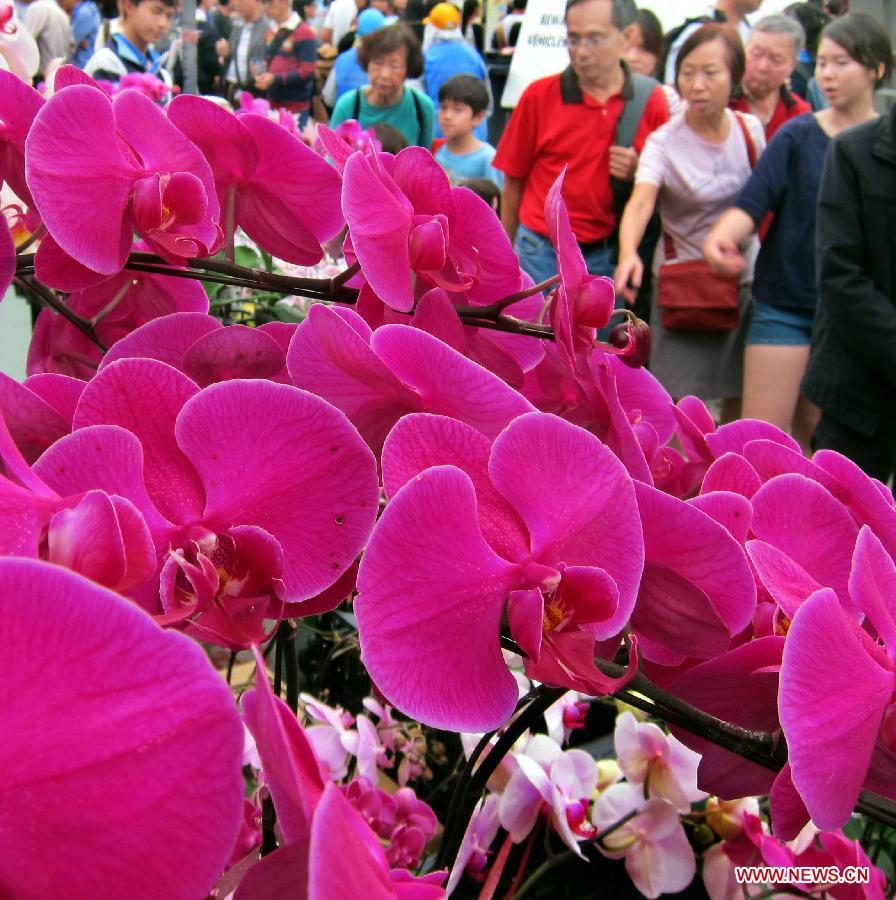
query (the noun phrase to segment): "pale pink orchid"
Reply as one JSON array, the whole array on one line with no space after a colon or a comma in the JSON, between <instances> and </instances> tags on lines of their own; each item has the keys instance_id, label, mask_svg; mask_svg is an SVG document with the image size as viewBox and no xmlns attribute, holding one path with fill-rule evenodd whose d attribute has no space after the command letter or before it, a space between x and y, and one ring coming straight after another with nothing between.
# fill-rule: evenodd
<instances>
[{"instance_id":1,"label":"pale pink orchid","mask_svg":"<svg viewBox=\"0 0 896 900\"><path fill-rule=\"evenodd\" d=\"M666 734L655 724L638 722L631 712L625 711L617 718L614 741L618 762L628 782L632 784L642 785L648 798L661 798L667 800L680 814L689 812L693 804L707 798L707 794L697 788L697 767L701 757L672 736Z\"/></svg>"},{"instance_id":2,"label":"pale pink orchid","mask_svg":"<svg viewBox=\"0 0 896 900\"><path fill-rule=\"evenodd\" d=\"M342 207L350 229L345 258L360 262L363 275L373 292L387 305L403 313L412 310L416 299L432 287L440 287L454 294L463 295L463 302L488 303L519 291L522 285L518 261L505 232L490 206L467 188L451 187L447 176L428 151L418 147L407 147L394 157L384 153L373 157L355 151L346 161L343 176Z\"/></svg>"},{"instance_id":3,"label":"pale pink orchid","mask_svg":"<svg viewBox=\"0 0 896 900\"><path fill-rule=\"evenodd\" d=\"M206 98L183 95L174 99L168 109L168 117L204 154L211 168L222 211L222 224L229 239L237 225L263 249L280 259L302 265L314 265L324 256L321 245L339 232L345 224L339 201L340 178L337 172L294 135L264 116L250 112L236 117Z\"/></svg>"},{"instance_id":4,"label":"pale pink orchid","mask_svg":"<svg viewBox=\"0 0 896 900\"><path fill-rule=\"evenodd\" d=\"M584 728L590 704L584 695L574 691L569 691L550 707L545 712L544 716L548 734L558 745L568 742L573 731Z\"/></svg>"},{"instance_id":5,"label":"pale pink orchid","mask_svg":"<svg viewBox=\"0 0 896 900\"><path fill-rule=\"evenodd\" d=\"M211 170L200 150L175 127L152 101L136 91L125 91L111 100L100 90L85 84L74 84L54 94L36 115L26 142L25 170L28 186L52 240L43 242L36 261L38 276L47 284L68 289L85 286L92 273L94 282L122 271L136 231L151 250L173 263L215 253L222 244L218 202ZM52 274L63 267L58 260L60 251L75 262L69 265L71 281L86 280L81 285L63 284ZM84 196L103 197L102 209L84 218Z\"/></svg>"},{"instance_id":6,"label":"pale pink orchid","mask_svg":"<svg viewBox=\"0 0 896 900\"><path fill-rule=\"evenodd\" d=\"M0 857L0 881L7 896L32 898L68 895L77 898L106 896L194 898L208 894L229 858L241 825L244 789L240 769L242 730L228 687L197 645L180 634L163 632L147 615L117 595L63 568L34 560L0 558L0 631L19 636L2 655L4 738L0 751L5 774L0 791L0 831L5 852ZM86 658L90 665L72 665Z\"/></svg>"},{"instance_id":7,"label":"pale pink orchid","mask_svg":"<svg viewBox=\"0 0 896 900\"><path fill-rule=\"evenodd\" d=\"M159 554L159 584L149 580L136 596L146 608L208 640L237 649L264 636L263 620L303 614L301 604L333 584L353 561L366 540L376 515L378 490L374 458L345 417L318 398L288 386L259 381L233 380L202 389L175 369L151 359L122 359L103 369L83 391L74 416L74 431L51 447L35 465L35 473L61 495L95 489L126 498L142 513ZM306 464L283 481L278 463L297 453Z\"/></svg>"},{"instance_id":8,"label":"pale pink orchid","mask_svg":"<svg viewBox=\"0 0 896 900\"><path fill-rule=\"evenodd\" d=\"M590 801L598 780L597 766L593 757L585 751L574 749L563 751L559 744L546 735L534 735L528 741L523 751L516 754L517 768L501 795L499 810L501 825L508 831L514 843L520 843L529 835L540 815L544 815L565 844L575 853L581 856L579 842L594 837L596 831L589 818Z\"/></svg>"},{"instance_id":9,"label":"pale pink orchid","mask_svg":"<svg viewBox=\"0 0 896 900\"><path fill-rule=\"evenodd\" d=\"M95 323L95 331L100 341L110 348L147 323L160 317L180 312L194 314L206 313L208 309L208 298L198 281L149 273L123 271L107 280L70 294L66 302L72 311ZM48 372L89 379L101 364L106 364L119 356L117 349L105 356L79 329L53 310L42 310L38 317L28 354L27 366L29 374Z\"/></svg>"},{"instance_id":10,"label":"pale pink orchid","mask_svg":"<svg viewBox=\"0 0 896 900\"><path fill-rule=\"evenodd\" d=\"M293 337L286 362L294 385L319 395L345 413L374 451L378 453L388 432L404 414L425 411L455 417L492 438L515 417L535 408L501 379L426 332L400 325L387 325L372 331L365 321L351 310L314 304Z\"/></svg>"},{"instance_id":11,"label":"pale pink orchid","mask_svg":"<svg viewBox=\"0 0 896 900\"><path fill-rule=\"evenodd\" d=\"M501 655L500 628L506 613L512 635L526 655L528 676L595 695L614 691L620 683L603 675L594 664L597 641L607 641L604 652L615 653L621 630L629 619L643 564L641 528L631 482L619 461L595 437L553 416L534 413L515 418L493 443L460 421L427 415L406 416L391 432L382 453L383 481L389 501L360 565L356 603L363 659L373 679L388 701L421 722L460 731L480 731L502 726L517 703L517 685Z\"/></svg>"},{"instance_id":12,"label":"pale pink orchid","mask_svg":"<svg viewBox=\"0 0 896 900\"><path fill-rule=\"evenodd\" d=\"M466 830L446 886L446 891L449 897L465 874L480 882L485 879L485 871L494 841L501 826L499 811L500 797L496 794L489 793L476 807Z\"/></svg>"},{"instance_id":13,"label":"pale pink orchid","mask_svg":"<svg viewBox=\"0 0 896 900\"><path fill-rule=\"evenodd\" d=\"M598 832L603 832L614 826L626 816L634 813L633 817L615 829L597 843L598 850L609 859L625 859L625 867L635 886L643 896L653 899L665 893L675 893L687 887L693 879L696 871L694 854L674 807L664 799L645 799L639 786L623 783L614 785L602 793L593 804L592 821Z\"/></svg>"},{"instance_id":14,"label":"pale pink orchid","mask_svg":"<svg viewBox=\"0 0 896 900\"><path fill-rule=\"evenodd\" d=\"M6 69L23 82L29 84L37 73L39 66L39 50L33 37L16 16L15 5L11 2L3 2L0 6L0 71Z\"/></svg>"}]
</instances>

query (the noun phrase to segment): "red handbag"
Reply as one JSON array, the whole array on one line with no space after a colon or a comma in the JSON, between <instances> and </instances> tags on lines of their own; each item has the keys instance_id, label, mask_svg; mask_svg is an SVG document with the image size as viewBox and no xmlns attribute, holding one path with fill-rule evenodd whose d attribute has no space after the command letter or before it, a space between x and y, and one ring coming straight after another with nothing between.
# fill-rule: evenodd
<instances>
[{"instance_id":1,"label":"red handbag","mask_svg":"<svg viewBox=\"0 0 896 900\"><path fill-rule=\"evenodd\" d=\"M667 262L677 258L672 238L664 230L663 238L666 263L659 267L658 298L663 328L672 331L733 331L738 327L740 316L740 302L739 277L722 275L714 271L704 259L681 262ZM755 146L744 119L735 112L735 116L745 139L751 171L755 166L756 160Z\"/></svg>"}]
</instances>

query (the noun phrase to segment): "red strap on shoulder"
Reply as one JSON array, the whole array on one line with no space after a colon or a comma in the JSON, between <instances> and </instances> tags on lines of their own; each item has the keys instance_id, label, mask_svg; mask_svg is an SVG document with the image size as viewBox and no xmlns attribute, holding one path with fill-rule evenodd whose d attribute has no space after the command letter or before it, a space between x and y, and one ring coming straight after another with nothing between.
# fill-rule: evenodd
<instances>
[{"instance_id":1,"label":"red strap on shoulder","mask_svg":"<svg viewBox=\"0 0 896 900\"><path fill-rule=\"evenodd\" d=\"M738 111L733 112L745 140L749 164L752 171L755 168L757 160L756 148L751 134L743 116Z\"/></svg>"}]
</instances>

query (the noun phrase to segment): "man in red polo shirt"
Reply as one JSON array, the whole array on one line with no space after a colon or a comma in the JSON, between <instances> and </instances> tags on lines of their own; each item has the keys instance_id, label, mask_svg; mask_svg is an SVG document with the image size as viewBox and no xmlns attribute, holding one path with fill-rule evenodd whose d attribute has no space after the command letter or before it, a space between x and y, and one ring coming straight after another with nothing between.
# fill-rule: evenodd
<instances>
[{"instance_id":1,"label":"man in red polo shirt","mask_svg":"<svg viewBox=\"0 0 896 900\"><path fill-rule=\"evenodd\" d=\"M745 94L730 103L732 109L753 114L764 124L767 143L781 126L791 119L812 110L807 102L791 92L788 86L789 78L796 66L798 57L805 45L805 32L797 20L783 15L772 15L762 19L753 26L746 47L746 66L743 83Z\"/></svg>"},{"instance_id":2,"label":"man in red polo shirt","mask_svg":"<svg viewBox=\"0 0 896 900\"><path fill-rule=\"evenodd\" d=\"M565 166L566 170L563 192L573 228L591 274L613 276L618 218L610 177L631 182L647 135L668 120L668 110L662 89L658 84L649 95L631 147L614 146L615 130L626 100L632 95L631 74L622 59L628 43L622 31L636 19L636 6L632 0L566 0L567 37L571 64L563 73L535 81L524 92L506 127L493 164L505 173L501 220L520 258L521 266L538 284L557 273L557 262L543 213L546 194Z\"/></svg>"}]
</instances>

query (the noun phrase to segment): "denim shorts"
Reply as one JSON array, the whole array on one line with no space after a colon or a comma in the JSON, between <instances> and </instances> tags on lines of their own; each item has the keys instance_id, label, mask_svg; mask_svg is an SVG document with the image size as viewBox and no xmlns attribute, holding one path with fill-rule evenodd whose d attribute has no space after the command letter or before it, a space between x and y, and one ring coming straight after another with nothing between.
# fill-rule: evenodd
<instances>
[{"instance_id":1,"label":"denim shorts","mask_svg":"<svg viewBox=\"0 0 896 900\"><path fill-rule=\"evenodd\" d=\"M746 345L768 345L801 346L810 344L815 310L798 308L773 306L753 300L751 319L746 337Z\"/></svg>"}]
</instances>

